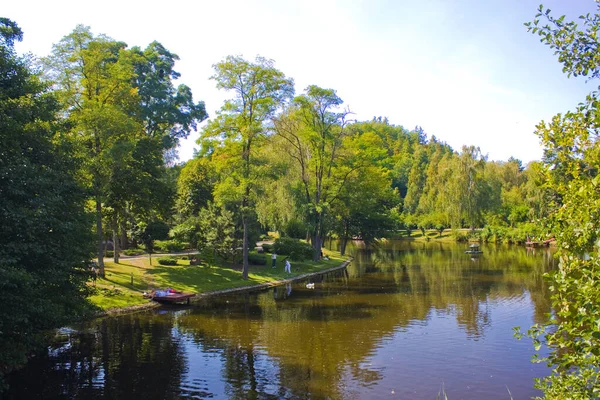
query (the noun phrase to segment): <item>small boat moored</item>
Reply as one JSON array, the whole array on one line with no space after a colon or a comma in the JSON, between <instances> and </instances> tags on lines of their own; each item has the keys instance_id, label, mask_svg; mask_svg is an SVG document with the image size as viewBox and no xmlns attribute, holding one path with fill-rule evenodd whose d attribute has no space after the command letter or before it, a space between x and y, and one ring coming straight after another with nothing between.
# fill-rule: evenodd
<instances>
[{"instance_id":1,"label":"small boat moored","mask_svg":"<svg viewBox=\"0 0 600 400\"><path fill-rule=\"evenodd\" d=\"M480 254L484 253L480 250L480 248L479 244L472 244L468 247L470 248L464 252L467 254Z\"/></svg>"},{"instance_id":2,"label":"small boat moored","mask_svg":"<svg viewBox=\"0 0 600 400\"><path fill-rule=\"evenodd\" d=\"M190 299L196 295L193 293L186 293L169 288L164 290L156 290L150 294L150 298L155 301L162 303L173 304L180 303L184 303L190 304Z\"/></svg>"}]
</instances>

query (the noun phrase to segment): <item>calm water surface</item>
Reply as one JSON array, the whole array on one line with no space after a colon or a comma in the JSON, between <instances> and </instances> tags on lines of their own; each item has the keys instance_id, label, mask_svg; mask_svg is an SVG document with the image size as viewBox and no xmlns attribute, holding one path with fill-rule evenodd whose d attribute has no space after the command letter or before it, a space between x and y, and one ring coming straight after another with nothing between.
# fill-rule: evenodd
<instances>
[{"instance_id":1,"label":"calm water surface","mask_svg":"<svg viewBox=\"0 0 600 400\"><path fill-rule=\"evenodd\" d=\"M404 242L391 242L375 250L353 249L355 260L346 271L326 276L314 282L314 289L307 288L305 282L258 293L217 298L190 307L168 308L116 318L108 318L61 330L45 355L34 358L25 369L10 377L10 398L141 399L207 398L278 399L435 399L442 385L450 399L510 399L524 399L539 394L533 387L533 379L549 372L544 365L530 363L532 345L528 340L516 341L511 328L542 322L550 309L548 291L541 275L552 267L552 258L548 250L531 251L521 247L483 247L484 254L474 259L464 253L465 245Z\"/></svg>"}]
</instances>

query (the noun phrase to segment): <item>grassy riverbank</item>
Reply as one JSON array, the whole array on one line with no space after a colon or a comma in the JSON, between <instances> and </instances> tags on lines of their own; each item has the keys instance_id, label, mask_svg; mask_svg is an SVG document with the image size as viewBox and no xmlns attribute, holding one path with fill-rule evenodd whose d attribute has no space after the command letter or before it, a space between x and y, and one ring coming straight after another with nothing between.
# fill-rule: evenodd
<instances>
[{"instance_id":1,"label":"grassy riverbank","mask_svg":"<svg viewBox=\"0 0 600 400\"><path fill-rule=\"evenodd\" d=\"M105 259L105 278L100 278L96 281L94 293L90 298L91 302L104 310L134 306L150 302L143 298L143 293L153 289L169 287L186 292L200 293L255 285L287 279L304 274L316 272L337 266L347 259L334 251L324 251L330 259L317 262L308 261L300 262L292 262L291 274L284 273L284 256L278 257L276 269L271 267L270 254L267 254L267 265L250 265L248 281L241 278L241 269L240 265L202 263L202 265L190 266L190 261L185 259L178 259L177 266L169 266L159 265L157 257L153 257L151 264L148 256L122 259L117 265L109 259Z\"/></svg>"}]
</instances>

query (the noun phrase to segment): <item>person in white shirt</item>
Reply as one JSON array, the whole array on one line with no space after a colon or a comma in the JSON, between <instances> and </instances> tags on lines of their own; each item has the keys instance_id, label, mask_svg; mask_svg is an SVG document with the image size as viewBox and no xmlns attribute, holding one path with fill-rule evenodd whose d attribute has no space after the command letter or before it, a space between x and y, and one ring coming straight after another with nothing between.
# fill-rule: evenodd
<instances>
[{"instance_id":1,"label":"person in white shirt","mask_svg":"<svg viewBox=\"0 0 600 400\"><path fill-rule=\"evenodd\" d=\"M285 262L285 272L287 273L291 273L291 265L289 261L289 260L286 259Z\"/></svg>"}]
</instances>

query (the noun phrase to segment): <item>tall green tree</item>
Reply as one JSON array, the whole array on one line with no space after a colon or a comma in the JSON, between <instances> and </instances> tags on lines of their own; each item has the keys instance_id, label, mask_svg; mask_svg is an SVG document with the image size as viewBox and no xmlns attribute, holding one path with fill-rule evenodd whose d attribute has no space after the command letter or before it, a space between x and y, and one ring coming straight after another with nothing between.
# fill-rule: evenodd
<instances>
[{"instance_id":1,"label":"tall green tree","mask_svg":"<svg viewBox=\"0 0 600 400\"><path fill-rule=\"evenodd\" d=\"M15 22L0 17L0 122L0 238L0 352L0 387L3 374L26 362L26 358L38 344L44 330L57 327L81 315L86 309L86 282L88 275L83 263L91 256L93 239L89 233L90 220L84 209L85 193L76 180L76 161L71 156L72 142L61 135L61 125L57 123L58 101L31 68L29 61L16 55L12 44L22 38L22 32Z\"/></svg>"},{"instance_id":2,"label":"tall green tree","mask_svg":"<svg viewBox=\"0 0 600 400\"><path fill-rule=\"evenodd\" d=\"M218 88L231 92L233 97L225 102L215 119L209 122L200 139L202 146L215 148L213 158L223 179L217 185L215 196L217 202L230 201L237 202L242 220L243 234L243 279L247 279L248 271L249 230L251 221L254 217L251 205L253 194L257 185L256 167L261 163L257 158L257 149L268 133L268 124L277 112L294 93L293 80L288 78L280 71L275 68L274 61L258 56L253 63L239 56L228 56L226 59L214 65L215 74L210 78L216 81Z\"/></svg>"},{"instance_id":3,"label":"tall green tree","mask_svg":"<svg viewBox=\"0 0 600 400\"><path fill-rule=\"evenodd\" d=\"M388 172L375 166L369 166L362 169L348 180L348 184L342 188L338 201L333 203L330 214L332 230L340 240L340 252L344 256L348 240L354 237L359 238L364 241L367 245L377 239L385 237L394 226L394 222L391 216L391 209L399 204L397 191L392 189Z\"/></svg>"},{"instance_id":4,"label":"tall green tree","mask_svg":"<svg viewBox=\"0 0 600 400\"><path fill-rule=\"evenodd\" d=\"M102 223L103 205L107 199L111 163L110 150L117 142L128 141L141 131L140 120L134 116L140 99L132 84L135 74L131 56L125 49L125 43L115 41L103 35L95 37L88 27L78 26L72 33L64 37L58 44L54 45L51 56L45 59L46 71L55 84L55 88L68 116L68 122L72 128L70 133L78 145L78 153L84 166L83 171L84 181L90 182L90 188L95 205L96 217L97 251L100 274L104 276L103 249L104 232Z\"/></svg>"},{"instance_id":5,"label":"tall green tree","mask_svg":"<svg viewBox=\"0 0 600 400\"><path fill-rule=\"evenodd\" d=\"M551 287L554 312L547 324L534 326L530 332L534 339L537 350L543 343L550 352L543 360L552 366L552 372L550 376L538 380L537 387L543 390L547 399L586 399L597 398L600 390L600 326L597 319L600 314L600 232L598 228L600 224L600 187L600 148L597 143L600 132L600 114L598 92L594 91L576 110L554 116L549 122L542 121L537 127L537 133L541 139L546 153L545 162L545 183L555 194L550 205L552 211L547 219L547 225L557 238L558 269L551 274ZM579 23L565 20L564 16L555 19L550 10L540 6L539 12L532 23L528 24L529 30L541 37L541 41L554 50L563 66L563 70L570 76L587 76L593 79L600 77L600 42L597 35L600 28L600 12L580 17Z\"/></svg>"},{"instance_id":6,"label":"tall green tree","mask_svg":"<svg viewBox=\"0 0 600 400\"><path fill-rule=\"evenodd\" d=\"M416 213L419 204L419 201L424 189L426 181L426 168L428 164L427 155L424 146L419 146L415 152L413 164L408 179L408 188L406 196L404 200L404 209L406 213Z\"/></svg>"},{"instance_id":7,"label":"tall green tree","mask_svg":"<svg viewBox=\"0 0 600 400\"><path fill-rule=\"evenodd\" d=\"M154 41L144 51L137 47L128 50L125 43L115 41L103 35L94 36L87 27L79 26L54 47L52 56L46 59L46 66L64 103L73 135L79 139L81 157L84 161L84 181L90 182L96 209L99 261L101 274L103 274L103 249L104 229L102 223L103 207L108 207L109 226L113 233L115 262L119 262L119 231L126 242L126 226L131 220L140 219L146 223L163 216L164 210L173 207L174 190L164 180L166 173L164 162L172 162L179 139L186 137L196 128L196 123L206 118L204 102L194 103L191 90L185 85L175 86L173 82L181 76L173 68L178 57Z\"/></svg>"},{"instance_id":8,"label":"tall green tree","mask_svg":"<svg viewBox=\"0 0 600 400\"><path fill-rule=\"evenodd\" d=\"M304 205L306 218L311 228L311 241L313 248L313 260L319 260L326 227L327 216L334 202L339 201L342 192L359 173L364 168L375 163L385 156L386 152L379 137L373 133L358 136L359 140L353 140L347 127L347 117L350 111L340 109L343 102L333 89L326 89L311 85L306 89L304 94L294 98L294 104L285 115L275 121L275 128L279 137L287 143L286 152L299 168L298 192L302 197L300 204Z\"/></svg>"}]
</instances>

